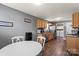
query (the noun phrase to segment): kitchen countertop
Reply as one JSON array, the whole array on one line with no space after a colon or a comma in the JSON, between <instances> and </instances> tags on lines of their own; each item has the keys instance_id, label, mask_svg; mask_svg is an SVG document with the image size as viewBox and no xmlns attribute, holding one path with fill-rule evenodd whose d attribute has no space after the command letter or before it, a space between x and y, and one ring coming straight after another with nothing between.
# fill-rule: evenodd
<instances>
[{"instance_id":1,"label":"kitchen countertop","mask_svg":"<svg viewBox=\"0 0 79 59\"><path fill-rule=\"evenodd\" d=\"M79 37L79 35L73 34L67 34L67 36Z\"/></svg>"}]
</instances>

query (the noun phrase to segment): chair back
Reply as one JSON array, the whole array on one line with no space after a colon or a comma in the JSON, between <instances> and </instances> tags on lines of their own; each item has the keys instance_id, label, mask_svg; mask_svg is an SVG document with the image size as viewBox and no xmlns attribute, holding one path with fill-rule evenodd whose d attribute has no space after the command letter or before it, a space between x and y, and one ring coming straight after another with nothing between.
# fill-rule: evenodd
<instances>
[{"instance_id":1,"label":"chair back","mask_svg":"<svg viewBox=\"0 0 79 59\"><path fill-rule=\"evenodd\" d=\"M24 36L16 36L11 38L12 42L12 43L24 41L25 40Z\"/></svg>"},{"instance_id":2,"label":"chair back","mask_svg":"<svg viewBox=\"0 0 79 59\"><path fill-rule=\"evenodd\" d=\"M37 42L39 42L42 46L43 47L44 47L46 38L42 36L38 36L37 38Z\"/></svg>"}]
</instances>

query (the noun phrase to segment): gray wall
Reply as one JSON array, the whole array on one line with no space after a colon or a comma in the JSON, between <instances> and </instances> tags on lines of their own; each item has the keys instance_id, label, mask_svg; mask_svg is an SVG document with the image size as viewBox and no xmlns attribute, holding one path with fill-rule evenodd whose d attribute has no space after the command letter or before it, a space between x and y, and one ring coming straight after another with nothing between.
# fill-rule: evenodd
<instances>
[{"instance_id":1,"label":"gray wall","mask_svg":"<svg viewBox=\"0 0 79 59\"><path fill-rule=\"evenodd\" d=\"M35 23L37 18L28 14L26 14L22 12L16 10L5 6L1 4L0 5L0 21L4 21L13 22L13 27L4 27L0 26L0 48L1 48L11 43L11 37L21 35L23 35L24 37L26 31L27 32L32 32L33 34L33 40L35 40L36 36L35 38L36 34L36 28ZM24 22L24 18L29 18L33 21L30 23L28 23Z\"/></svg>"}]
</instances>

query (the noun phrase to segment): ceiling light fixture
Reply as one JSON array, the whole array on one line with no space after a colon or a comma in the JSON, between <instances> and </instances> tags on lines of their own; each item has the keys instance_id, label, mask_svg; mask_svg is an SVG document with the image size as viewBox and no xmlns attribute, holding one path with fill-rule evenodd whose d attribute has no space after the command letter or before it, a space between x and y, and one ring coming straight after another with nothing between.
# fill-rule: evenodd
<instances>
[{"instance_id":1,"label":"ceiling light fixture","mask_svg":"<svg viewBox=\"0 0 79 59\"><path fill-rule=\"evenodd\" d=\"M59 21L63 19L63 17L62 17L53 18L56 20Z\"/></svg>"},{"instance_id":2,"label":"ceiling light fixture","mask_svg":"<svg viewBox=\"0 0 79 59\"><path fill-rule=\"evenodd\" d=\"M34 3L36 5L41 5L41 3L36 3L38 2Z\"/></svg>"}]
</instances>

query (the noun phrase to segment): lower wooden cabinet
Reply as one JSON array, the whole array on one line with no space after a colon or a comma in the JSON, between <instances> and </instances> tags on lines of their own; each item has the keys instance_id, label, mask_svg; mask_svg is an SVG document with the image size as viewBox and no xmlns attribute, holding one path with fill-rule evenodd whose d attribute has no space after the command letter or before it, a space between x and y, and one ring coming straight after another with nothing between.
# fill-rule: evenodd
<instances>
[{"instance_id":1,"label":"lower wooden cabinet","mask_svg":"<svg viewBox=\"0 0 79 59\"><path fill-rule=\"evenodd\" d=\"M66 46L67 50L68 51L73 54L79 54L79 37L76 37L72 35L73 36L67 36L66 42Z\"/></svg>"},{"instance_id":2,"label":"lower wooden cabinet","mask_svg":"<svg viewBox=\"0 0 79 59\"><path fill-rule=\"evenodd\" d=\"M48 40L48 41L54 39L55 39L55 37L54 33L49 32L45 32L44 34L43 32L43 35L47 35L46 36Z\"/></svg>"}]
</instances>

